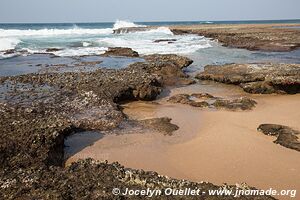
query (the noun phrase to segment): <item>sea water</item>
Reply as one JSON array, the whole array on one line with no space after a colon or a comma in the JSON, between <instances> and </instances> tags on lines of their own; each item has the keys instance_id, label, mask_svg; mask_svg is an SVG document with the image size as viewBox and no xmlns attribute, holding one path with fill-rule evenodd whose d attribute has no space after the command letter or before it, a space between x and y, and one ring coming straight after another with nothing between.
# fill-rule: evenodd
<instances>
[{"instance_id":1,"label":"sea water","mask_svg":"<svg viewBox=\"0 0 300 200\"><path fill-rule=\"evenodd\" d=\"M273 53L259 52L237 49L223 47L216 42L202 36L194 35L175 35L166 27L170 25L214 24L236 24L259 23L299 23L300 20L262 21L223 21L211 22L207 21L193 22L154 22L136 23L118 20L114 23L80 23L72 24L68 23L64 24L0 24L0 76L8 75L20 74L37 71L36 65L46 60L50 63L56 63L61 59L50 59L43 56L37 56L38 53L46 53L47 48L56 48L60 50L52 52L56 57L67 58L77 56L92 56L99 55L105 52L108 47L129 47L136 51L142 55L155 54L153 53L164 54L174 53L187 56L191 58L196 62L188 69L194 71L200 70L206 65L211 64L215 64L255 62L279 62L300 63L300 50L284 53ZM113 34L113 31L119 28L130 27L143 27L156 25L160 28L140 32L117 34ZM106 67L117 68L124 67L119 60L111 63L106 63ZM157 43L153 41L163 39L174 40L171 42L166 41ZM6 51L13 49L14 53L7 54ZM14 73L16 65L19 69Z\"/></svg>"}]
</instances>

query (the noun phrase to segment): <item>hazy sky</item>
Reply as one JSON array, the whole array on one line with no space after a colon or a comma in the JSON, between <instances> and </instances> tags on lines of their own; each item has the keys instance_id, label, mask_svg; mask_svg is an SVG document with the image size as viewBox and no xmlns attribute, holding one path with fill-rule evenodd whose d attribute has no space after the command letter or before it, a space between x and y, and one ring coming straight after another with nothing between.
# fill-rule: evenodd
<instances>
[{"instance_id":1,"label":"hazy sky","mask_svg":"<svg viewBox=\"0 0 300 200\"><path fill-rule=\"evenodd\" d=\"M167 21L190 20L236 20L259 19L300 19L300 0L0 0L0 22L78 22L111 22L120 19L135 21Z\"/></svg>"}]
</instances>

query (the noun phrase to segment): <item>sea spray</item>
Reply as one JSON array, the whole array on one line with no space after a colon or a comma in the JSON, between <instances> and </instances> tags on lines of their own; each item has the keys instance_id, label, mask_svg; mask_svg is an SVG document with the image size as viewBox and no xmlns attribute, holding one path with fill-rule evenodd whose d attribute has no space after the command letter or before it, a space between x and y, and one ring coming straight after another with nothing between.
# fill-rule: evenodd
<instances>
[{"instance_id":1,"label":"sea spray","mask_svg":"<svg viewBox=\"0 0 300 200\"><path fill-rule=\"evenodd\" d=\"M89 24L88 26L82 26L79 24L71 24L71 26L61 26L45 25L35 29L29 24L27 28L24 24L19 29L15 26L11 28L4 29L4 27L0 25L0 51L12 49L22 52L25 49L27 54L40 53L45 53L48 48L57 48L61 50L52 53L58 56L73 56L94 55L98 55L104 52L109 47L129 47L141 54L150 54L154 53L165 54L169 53L182 54L192 53L200 49L211 47L209 40L203 37L195 35L174 35L168 27L158 27L154 29L147 29L144 31L133 33L119 34L113 34L113 29L128 27L147 27L144 25L138 24L128 21L117 20L114 24L106 25ZM168 40L169 38L173 42L154 42L157 40ZM4 56L4 52L0 52L0 59L10 57L8 56Z\"/></svg>"}]
</instances>

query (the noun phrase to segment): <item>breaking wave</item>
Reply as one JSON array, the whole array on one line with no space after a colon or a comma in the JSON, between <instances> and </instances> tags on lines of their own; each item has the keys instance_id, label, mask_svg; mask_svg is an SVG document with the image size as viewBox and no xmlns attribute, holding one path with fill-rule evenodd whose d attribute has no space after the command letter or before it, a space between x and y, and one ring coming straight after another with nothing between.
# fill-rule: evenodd
<instances>
[{"instance_id":1,"label":"breaking wave","mask_svg":"<svg viewBox=\"0 0 300 200\"><path fill-rule=\"evenodd\" d=\"M15 38L0 38L0 51L3 51L11 49L15 49L15 48L21 41L19 39Z\"/></svg>"},{"instance_id":2,"label":"breaking wave","mask_svg":"<svg viewBox=\"0 0 300 200\"><path fill-rule=\"evenodd\" d=\"M115 30L121 28L137 27L147 27L144 25L139 25L129 21L119 20L117 20L114 25L113 28Z\"/></svg>"},{"instance_id":3,"label":"breaking wave","mask_svg":"<svg viewBox=\"0 0 300 200\"><path fill-rule=\"evenodd\" d=\"M173 35L173 33L167 29L161 29L159 30L154 30L142 32L130 33L122 35L116 38L104 38L97 40L100 46L117 47L127 47L131 48L141 54L154 54L152 53L165 54L171 53L178 54L187 54L192 53L200 49L212 47L208 39L200 36L194 35L185 35L181 36L179 35Z\"/></svg>"},{"instance_id":4,"label":"breaking wave","mask_svg":"<svg viewBox=\"0 0 300 200\"><path fill-rule=\"evenodd\" d=\"M102 29L87 29L77 28L73 28L71 29L44 29L34 30L28 29L28 30L8 29L0 29L0 37L17 37L36 36L46 36L44 37L51 36L72 35L95 35L110 34L114 31L110 28Z\"/></svg>"},{"instance_id":5,"label":"breaking wave","mask_svg":"<svg viewBox=\"0 0 300 200\"><path fill-rule=\"evenodd\" d=\"M45 53L47 48L58 48L59 50L53 53L59 56L70 56L93 55L98 55L102 53L109 47L128 47L133 49L142 54L150 54L154 53L165 54L169 53L182 54L187 54L192 53L200 49L211 47L210 41L206 38L195 35L174 35L170 29L166 27L160 27L153 29L145 29L144 31L122 34L113 34L114 29L130 27L146 27L146 26L133 23L133 22L117 20L111 28L91 25L89 28L82 28L75 25L71 27L63 29L59 28L31 29L0 29L0 58L5 58L13 56L15 54L5 54L4 50L14 49L19 53L15 55L30 53Z\"/></svg>"}]
</instances>

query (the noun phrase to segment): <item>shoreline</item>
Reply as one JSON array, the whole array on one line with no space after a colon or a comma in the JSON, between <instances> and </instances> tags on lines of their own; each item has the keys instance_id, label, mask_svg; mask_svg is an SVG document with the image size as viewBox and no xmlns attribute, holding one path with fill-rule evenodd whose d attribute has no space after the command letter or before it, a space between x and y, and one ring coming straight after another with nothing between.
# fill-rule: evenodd
<instances>
[{"instance_id":1,"label":"shoreline","mask_svg":"<svg viewBox=\"0 0 300 200\"><path fill-rule=\"evenodd\" d=\"M175 34L195 34L203 36L217 40L225 46L227 47L247 49L248 50L256 50L278 52L286 52L295 50L300 48L300 30L296 29L290 29L287 27L300 27L300 23L296 24L237 24L213 25L215 24L207 25L189 25L170 26L171 31Z\"/></svg>"}]
</instances>

